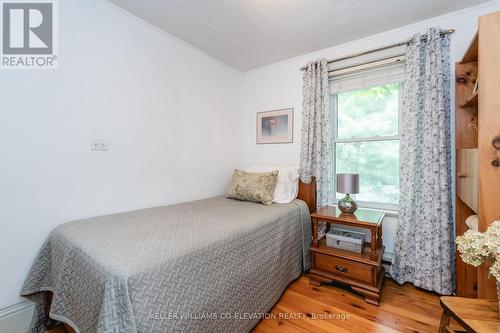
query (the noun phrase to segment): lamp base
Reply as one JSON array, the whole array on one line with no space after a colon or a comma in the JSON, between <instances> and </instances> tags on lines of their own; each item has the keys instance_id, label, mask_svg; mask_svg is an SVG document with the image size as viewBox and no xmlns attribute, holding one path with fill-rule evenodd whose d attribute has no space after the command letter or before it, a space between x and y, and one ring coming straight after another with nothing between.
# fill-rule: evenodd
<instances>
[{"instance_id":1,"label":"lamp base","mask_svg":"<svg viewBox=\"0 0 500 333\"><path fill-rule=\"evenodd\" d=\"M338 206L339 210L343 213L347 213L351 214L355 212L358 208L358 204L355 200L351 198L349 194L346 194L344 198L340 199L338 202Z\"/></svg>"}]
</instances>

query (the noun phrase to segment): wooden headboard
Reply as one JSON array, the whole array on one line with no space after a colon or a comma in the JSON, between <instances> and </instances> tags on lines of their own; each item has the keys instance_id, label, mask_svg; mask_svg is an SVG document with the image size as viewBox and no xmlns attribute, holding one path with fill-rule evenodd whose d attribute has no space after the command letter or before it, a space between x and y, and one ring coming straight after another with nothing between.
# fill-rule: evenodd
<instances>
[{"instance_id":1,"label":"wooden headboard","mask_svg":"<svg viewBox=\"0 0 500 333\"><path fill-rule=\"evenodd\" d=\"M298 199L299 199L305 202L309 208L310 213L312 213L316 211L316 179L315 177L311 177L311 182L309 183L305 183L301 181L303 180L299 180L299 188Z\"/></svg>"}]
</instances>

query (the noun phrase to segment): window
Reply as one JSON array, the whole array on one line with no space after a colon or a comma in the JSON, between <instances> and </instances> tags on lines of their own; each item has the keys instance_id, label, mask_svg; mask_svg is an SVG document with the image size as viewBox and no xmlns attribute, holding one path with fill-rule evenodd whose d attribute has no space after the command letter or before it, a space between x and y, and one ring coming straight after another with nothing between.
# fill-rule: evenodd
<instances>
[{"instance_id":1,"label":"window","mask_svg":"<svg viewBox=\"0 0 500 333\"><path fill-rule=\"evenodd\" d=\"M333 113L333 122L334 160L333 165L334 175L338 173L353 172L360 174L360 194L354 195L360 206L369 208L392 209L397 209L399 201L399 143L400 127L399 122L402 96L402 83L393 81L388 83L366 86L350 90L335 92L331 95L331 106ZM336 200L342 198L344 194L336 193Z\"/></svg>"}]
</instances>

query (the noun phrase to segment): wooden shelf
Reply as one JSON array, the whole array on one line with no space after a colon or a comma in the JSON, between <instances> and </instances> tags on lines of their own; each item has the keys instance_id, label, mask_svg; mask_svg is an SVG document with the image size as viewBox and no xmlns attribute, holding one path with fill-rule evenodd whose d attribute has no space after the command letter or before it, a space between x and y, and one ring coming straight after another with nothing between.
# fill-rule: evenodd
<instances>
[{"instance_id":1,"label":"wooden shelf","mask_svg":"<svg viewBox=\"0 0 500 333\"><path fill-rule=\"evenodd\" d=\"M495 149L494 142L500 127L500 114L497 109L500 104L500 94L498 90L500 79L500 41L498 37L500 29L500 11L479 17L478 31L471 42L461 61L455 65L455 118L456 124L455 138L457 153L456 163L457 177L457 187L455 211L457 236L466 231L465 219L476 212L478 216L479 231L485 231L492 221L496 220L500 214L500 206L497 201L500 196L500 187L495 185L500 184L500 168L497 164L500 160L500 150ZM484 264L474 269L467 265L457 255L456 262L456 276L457 296L475 296L487 299L496 299L496 290L495 279L489 278L488 266ZM473 92L478 90L481 94L481 102L478 104L478 94Z\"/></svg>"},{"instance_id":2,"label":"wooden shelf","mask_svg":"<svg viewBox=\"0 0 500 333\"><path fill-rule=\"evenodd\" d=\"M383 246L377 249L377 260L370 260L371 244L369 243L365 243L362 253L358 253L339 249L331 247L326 246L326 241L323 237L323 239L319 240L319 244L317 248L311 246L311 251L344 258L355 261L368 264L376 265L380 264L385 247Z\"/></svg>"},{"instance_id":3,"label":"wooden shelf","mask_svg":"<svg viewBox=\"0 0 500 333\"><path fill-rule=\"evenodd\" d=\"M469 98L468 98L466 102L460 105L460 108L464 108L477 107L478 105L478 100L479 92L477 91Z\"/></svg>"},{"instance_id":4,"label":"wooden shelf","mask_svg":"<svg viewBox=\"0 0 500 333\"><path fill-rule=\"evenodd\" d=\"M478 34L476 31L476 33L468 48L461 61L461 63L473 62L478 60Z\"/></svg>"}]
</instances>

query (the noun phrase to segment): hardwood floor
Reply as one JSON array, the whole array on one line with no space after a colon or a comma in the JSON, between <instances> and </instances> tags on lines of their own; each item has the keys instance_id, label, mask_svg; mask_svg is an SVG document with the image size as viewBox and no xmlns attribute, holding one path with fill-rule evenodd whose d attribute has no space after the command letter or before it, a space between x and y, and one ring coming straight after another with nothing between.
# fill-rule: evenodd
<instances>
[{"instance_id":1,"label":"hardwood floor","mask_svg":"<svg viewBox=\"0 0 500 333\"><path fill-rule=\"evenodd\" d=\"M264 319L253 329L253 333L286 332L312 332L316 333L327 332L364 332L438 332L439 323L442 309L439 304L439 296L416 288L409 284L400 286L390 279L386 279L381 298L381 303L379 307L368 304L359 296L351 292L337 287L327 286L316 287L309 284L309 280L303 276L289 286L270 313L273 318ZM46 332L49 333L67 333L62 327Z\"/></svg>"},{"instance_id":2,"label":"hardwood floor","mask_svg":"<svg viewBox=\"0 0 500 333\"><path fill-rule=\"evenodd\" d=\"M276 318L264 319L254 328L253 333L270 332L387 332L438 332L439 323L442 310L439 304L439 296L416 288L409 284L401 286L387 278L381 296L381 303L379 307L368 304L359 296L351 292L336 287L326 286L317 287L310 285L307 277L302 277L289 286L270 313L276 314ZM298 318L286 318L287 314L299 314ZM327 319L313 319L314 316L331 316Z\"/></svg>"}]
</instances>

